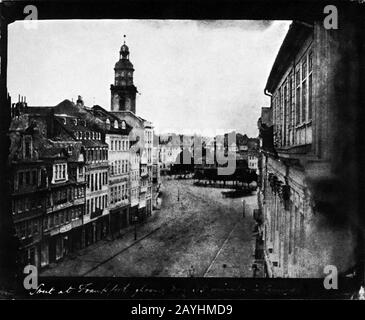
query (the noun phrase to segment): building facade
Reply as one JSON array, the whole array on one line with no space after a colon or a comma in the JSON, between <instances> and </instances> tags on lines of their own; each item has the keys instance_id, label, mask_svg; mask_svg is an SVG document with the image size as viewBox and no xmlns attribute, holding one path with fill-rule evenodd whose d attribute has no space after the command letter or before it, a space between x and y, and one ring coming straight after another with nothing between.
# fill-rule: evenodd
<instances>
[{"instance_id":1,"label":"building facade","mask_svg":"<svg viewBox=\"0 0 365 320\"><path fill-rule=\"evenodd\" d=\"M261 141L262 160L260 164L260 180L259 205L263 223L260 228L263 241L267 275L271 277L323 277L326 265L335 265L340 274L346 274L355 264L356 257L353 250L356 236L356 227L353 223L357 212L356 198L357 190L350 186L356 178L356 164L354 142L348 135L354 129L348 126L354 119L356 103L351 104L357 91L356 84L339 79L346 76L342 64L355 71L357 63L343 60L348 54L356 52L359 43L355 36L353 26L344 23L343 30L335 34L324 28L321 22L315 21L310 24L292 23L278 54L266 85L265 91L271 98L270 108L263 108L259 126ZM345 40L348 35L355 41L339 48L338 43ZM343 102L347 104L348 112L343 111ZM347 155L344 159L344 151Z\"/></svg>"},{"instance_id":2,"label":"building facade","mask_svg":"<svg viewBox=\"0 0 365 320\"><path fill-rule=\"evenodd\" d=\"M116 237L130 224L142 221L152 214L153 178L158 176L154 169L154 135L152 123L135 114L135 98L137 90L133 84L133 66L129 60L129 49L124 43L121 49L120 58L115 67L115 84L111 86L112 98L111 111L107 111L100 106L86 107L80 95L76 102L65 100L55 106L28 106L23 97L11 109L12 122L8 130L11 142L9 160L10 164L12 213L16 236L19 241L19 260L21 265L32 264L38 267L45 267L62 259L69 254L94 243L109 236Z\"/></svg>"},{"instance_id":3,"label":"building facade","mask_svg":"<svg viewBox=\"0 0 365 320\"><path fill-rule=\"evenodd\" d=\"M129 225L130 197L130 147L129 134L131 127L123 120L121 120L106 110L99 106L94 106L90 111L96 118L100 120L99 127L105 133L105 141L108 147L109 175L108 173L109 202L108 204L110 212L110 232L113 237L120 235L123 229Z\"/></svg>"}]
</instances>

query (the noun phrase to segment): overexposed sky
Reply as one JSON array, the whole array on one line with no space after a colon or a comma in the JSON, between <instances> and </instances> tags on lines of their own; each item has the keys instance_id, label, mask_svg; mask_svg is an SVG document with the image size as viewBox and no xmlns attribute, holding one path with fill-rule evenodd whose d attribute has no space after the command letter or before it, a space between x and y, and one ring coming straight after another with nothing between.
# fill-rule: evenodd
<instances>
[{"instance_id":1,"label":"overexposed sky","mask_svg":"<svg viewBox=\"0 0 365 320\"><path fill-rule=\"evenodd\" d=\"M130 49L130 59L135 68L134 83L141 94L137 95L136 112L140 116L153 122L156 132L199 133L206 135L214 135L233 130L253 136L257 135L257 120L260 114L261 107L269 105L269 98L264 95L264 87L277 53L288 29L289 21L223 21L161 20L68 20L64 21L33 21L31 27L21 20L9 25L8 80L8 89L13 101L17 100L18 94L26 96L29 105L42 106L53 106L66 99L77 99L77 95L81 95L87 106L98 104L110 111L110 85L114 83L114 66L119 58L119 51L123 41L123 34L127 35L127 44Z\"/></svg>"}]
</instances>

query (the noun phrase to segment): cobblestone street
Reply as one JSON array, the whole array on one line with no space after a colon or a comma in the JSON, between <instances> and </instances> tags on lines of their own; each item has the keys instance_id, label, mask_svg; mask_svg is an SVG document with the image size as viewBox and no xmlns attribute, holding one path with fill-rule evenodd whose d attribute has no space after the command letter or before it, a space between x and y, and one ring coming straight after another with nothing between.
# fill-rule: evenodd
<instances>
[{"instance_id":1,"label":"cobblestone street","mask_svg":"<svg viewBox=\"0 0 365 320\"><path fill-rule=\"evenodd\" d=\"M224 198L221 193L224 189L194 186L192 180L165 180L161 183L162 203L161 210L156 210L145 224L138 226L137 235L137 241L134 241L134 231L133 226L127 228L123 237L112 241L104 240L82 250L43 272L42 276L123 276L127 277L138 276L159 276L232 277L252 277L252 268L255 240L252 234L254 223L251 210L257 206L257 199L256 194L242 198ZM243 204L243 198L250 209L246 208L246 216L242 218Z\"/></svg>"}]
</instances>

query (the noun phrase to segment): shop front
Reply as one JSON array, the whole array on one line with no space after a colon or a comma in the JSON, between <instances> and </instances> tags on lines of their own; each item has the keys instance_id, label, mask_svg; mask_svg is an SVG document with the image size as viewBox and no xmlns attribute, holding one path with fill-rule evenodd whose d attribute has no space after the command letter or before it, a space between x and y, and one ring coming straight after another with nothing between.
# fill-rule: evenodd
<instances>
[{"instance_id":1,"label":"shop front","mask_svg":"<svg viewBox=\"0 0 365 320\"><path fill-rule=\"evenodd\" d=\"M31 265L35 265L38 269L41 265L41 250L40 243L33 241L35 240L31 238L21 242L22 249L20 250L19 255L19 261L22 266Z\"/></svg>"},{"instance_id":2,"label":"shop front","mask_svg":"<svg viewBox=\"0 0 365 320\"><path fill-rule=\"evenodd\" d=\"M139 207L138 212L139 222L144 222L147 218L147 211L145 206L140 208Z\"/></svg>"},{"instance_id":3,"label":"shop front","mask_svg":"<svg viewBox=\"0 0 365 320\"><path fill-rule=\"evenodd\" d=\"M110 230L113 237L115 237L119 235L123 229L127 227L129 222L129 218L128 213L129 212L128 207L121 207L123 208L118 208L110 210Z\"/></svg>"},{"instance_id":4,"label":"shop front","mask_svg":"<svg viewBox=\"0 0 365 320\"><path fill-rule=\"evenodd\" d=\"M133 218L135 217L139 217L139 212L138 205L134 205L136 206L130 207L129 212L129 225L135 224L134 223Z\"/></svg>"},{"instance_id":5,"label":"shop front","mask_svg":"<svg viewBox=\"0 0 365 320\"><path fill-rule=\"evenodd\" d=\"M72 238L71 233L72 227L72 223L68 223L51 231L49 236L48 247L49 253L48 252L49 263L54 263L58 261L68 255L72 248ZM46 262L46 254L43 254L45 260L44 263ZM45 243L43 246L45 249L47 246Z\"/></svg>"}]
</instances>

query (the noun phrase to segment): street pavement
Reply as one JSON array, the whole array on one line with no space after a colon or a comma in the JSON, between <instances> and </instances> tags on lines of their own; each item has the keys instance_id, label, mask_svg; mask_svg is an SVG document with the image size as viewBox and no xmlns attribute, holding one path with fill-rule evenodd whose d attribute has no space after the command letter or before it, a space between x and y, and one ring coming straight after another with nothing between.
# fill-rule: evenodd
<instances>
[{"instance_id":1,"label":"street pavement","mask_svg":"<svg viewBox=\"0 0 365 320\"><path fill-rule=\"evenodd\" d=\"M169 180L165 178L161 184L162 198L161 209L154 211L151 217L142 225L138 226L136 242L134 238L134 227L127 227L122 238L114 240L103 240L82 250L42 272L42 276L112 276L129 277L140 276L149 277L153 276L180 277L252 277L253 273L251 268L254 261L254 248L255 240L252 234L254 223L252 215L252 209L257 207L257 199L256 194L239 198L224 198L221 193L227 189L193 186L193 180ZM246 201L246 216L242 216L243 208L242 200Z\"/></svg>"}]
</instances>

